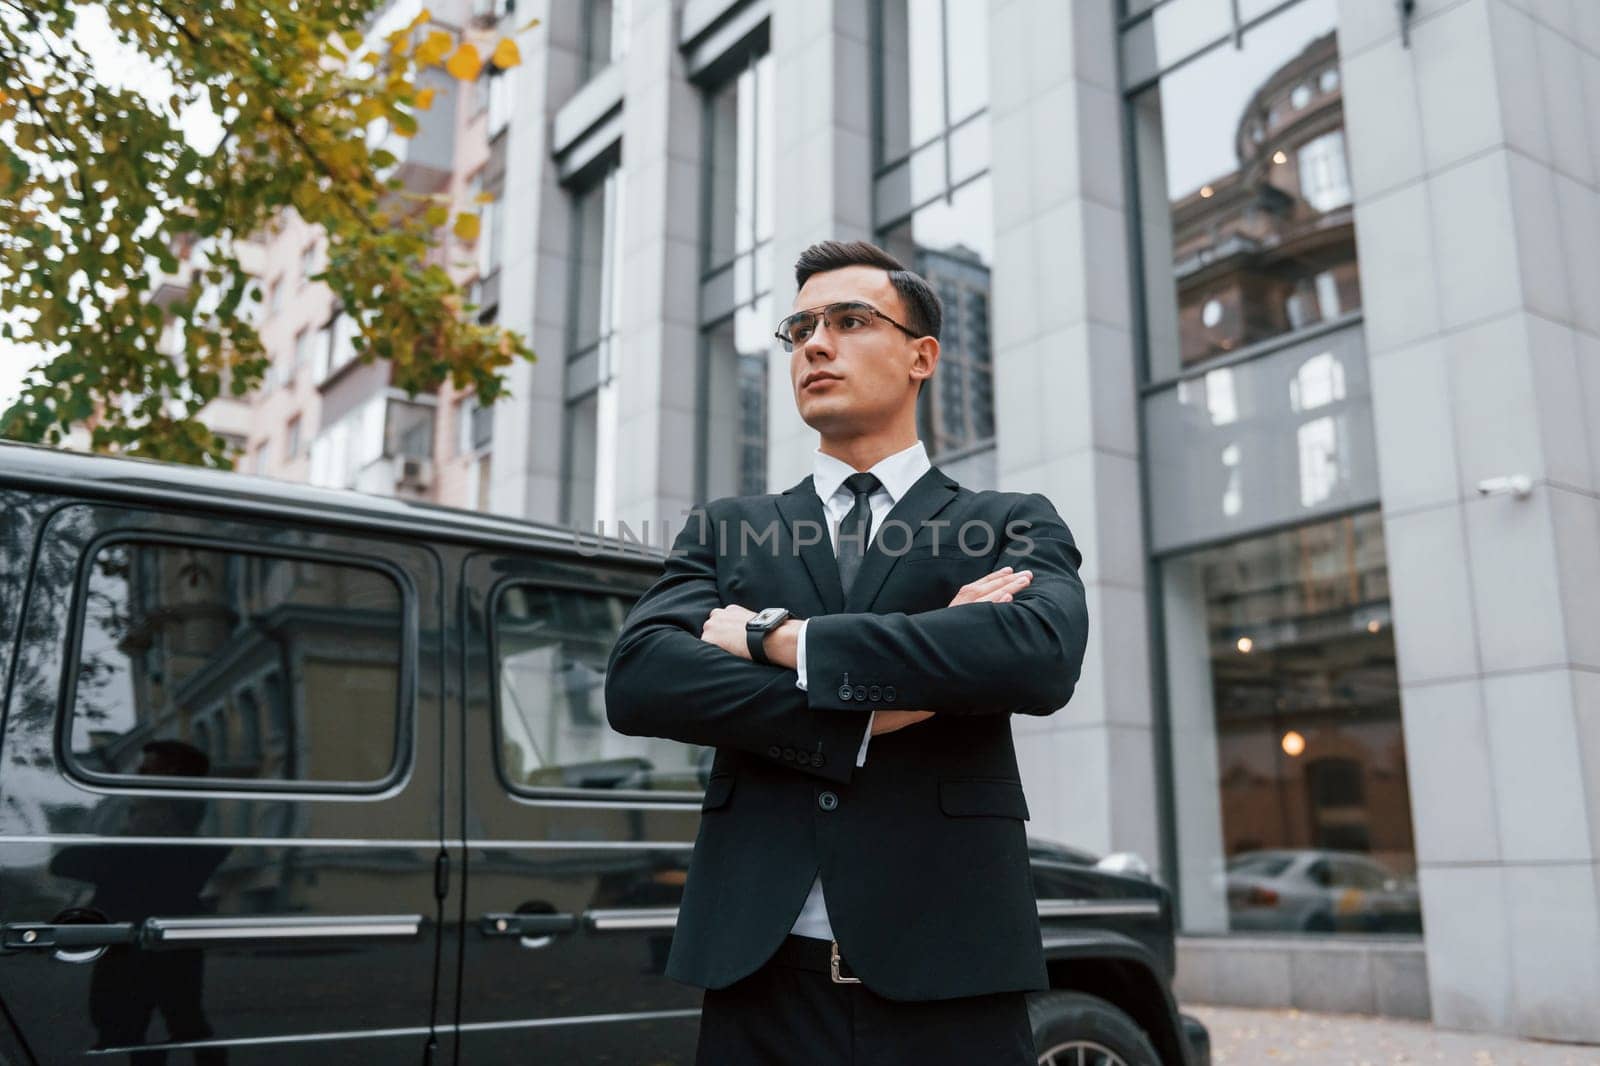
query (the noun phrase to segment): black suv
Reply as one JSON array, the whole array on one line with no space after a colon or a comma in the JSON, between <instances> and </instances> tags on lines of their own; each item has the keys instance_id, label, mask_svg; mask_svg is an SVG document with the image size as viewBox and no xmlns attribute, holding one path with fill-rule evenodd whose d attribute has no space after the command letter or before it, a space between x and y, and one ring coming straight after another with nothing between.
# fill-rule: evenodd
<instances>
[{"instance_id":1,"label":"black suv","mask_svg":"<svg viewBox=\"0 0 1600 1066\"><path fill-rule=\"evenodd\" d=\"M691 1063L701 994L662 976L713 750L611 732L603 706L603 666L628 608L659 571L661 554L528 523L239 476L0 443L0 1062L393 1063ZM1040 841L1033 863L1053 990L1032 1000L1041 1062L1203 1066L1209 1059L1205 1030L1173 1007L1173 924L1168 893L1147 879L1097 869L1092 858Z\"/></svg>"}]
</instances>

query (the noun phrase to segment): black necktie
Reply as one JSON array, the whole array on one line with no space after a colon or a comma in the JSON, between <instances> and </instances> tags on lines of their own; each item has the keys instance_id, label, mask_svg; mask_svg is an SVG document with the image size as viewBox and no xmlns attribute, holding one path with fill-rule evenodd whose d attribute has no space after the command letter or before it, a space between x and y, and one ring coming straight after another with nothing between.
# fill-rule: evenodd
<instances>
[{"instance_id":1,"label":"black necktie","mask_svg":"<svg viewBox=\"0 0 1600 1066\"><path fill-rule=\"evenodd\" d=\"M876 476L867 472L853 474L846 479L843 486L854 494L854 505L841 521L838 530L837 560L843 592L848 595L872 534L872 517L868 496L882 484Z\"/></svg>"}]
</instances>

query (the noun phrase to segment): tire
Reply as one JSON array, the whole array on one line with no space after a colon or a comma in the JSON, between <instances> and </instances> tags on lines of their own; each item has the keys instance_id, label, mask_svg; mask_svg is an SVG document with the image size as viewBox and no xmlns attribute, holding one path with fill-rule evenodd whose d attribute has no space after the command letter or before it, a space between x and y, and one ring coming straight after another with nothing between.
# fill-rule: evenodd
<instances>
[{"instance_id":1,"label":"tire","mask_svg":"<svg viewBox=\"0 0 1600 1066\"><path fill-rule=\"evenodd\" d=\"M1082 993L1053 991L1031 995L1027 1002L1039 1066L1163 1066L1148 1036L1130 1016L1106 1000Z\"/></svg>"}]
</instances>

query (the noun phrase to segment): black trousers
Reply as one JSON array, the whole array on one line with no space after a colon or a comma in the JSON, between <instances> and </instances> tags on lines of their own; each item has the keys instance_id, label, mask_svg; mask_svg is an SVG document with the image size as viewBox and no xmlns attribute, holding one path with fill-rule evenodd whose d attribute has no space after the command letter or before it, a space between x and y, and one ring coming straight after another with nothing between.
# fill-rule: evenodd
<instances>
[{"instance_id":1,"label":"black trousers","mask_svg":"<svg viewBox=\"0 0 1600 1066\"><path fill-rule=\"evenodd\" d=\"M753 974L723 989L704 992L696 1066L1034 1066L1036 1058L1024 993L1010 992L943 1000L908 1002L890 1000L873 993L863 984L835 984L828 970L828 942L790 936L776 955Z\"/></svg>"}]
</instances>

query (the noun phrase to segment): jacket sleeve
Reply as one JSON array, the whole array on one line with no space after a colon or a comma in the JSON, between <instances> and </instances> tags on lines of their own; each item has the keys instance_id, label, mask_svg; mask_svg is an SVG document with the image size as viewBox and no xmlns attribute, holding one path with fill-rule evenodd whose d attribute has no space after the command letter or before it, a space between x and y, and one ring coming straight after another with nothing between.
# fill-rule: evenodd
<instances>
[{"instance_id":1,"label":"jacket sleeve","mask_svg":"<svg viewBox=\"0 0 1600 1066\"><path fill-rule=\"evenodd\" d=\"M711 530L717 527L709 506L703 516L692 516L677 538L663 574L630 611L610 655L605 685L608 722L620 733L739 750L809 774L842 783L850 780L863 733L860 718L813 713L794 671L752 662L699 639L703 624L713 609L724 605L719 594Z\"/></svg>"},{"instance_id":2,"label":"jacket sleeve","mask_svg":"<svg viewBox=\"0 0 1600 1066\"><path fill-rule=\"evenodd\" d=\"M1003 545L996 565L1033 570L1032 582L1010 602L965 604L918 613L845 613L813 617L807 626L808 702L812 709L864 712L885 709L916 709L953 714L1017 713L1046 716L1068 703L1078 680L1086 648L1088 620L1084 588L1079 576L1081 557L1069 529L1043 494L1027 494L1014 505L996 539Z\"/></svg>"}]
</instances>

